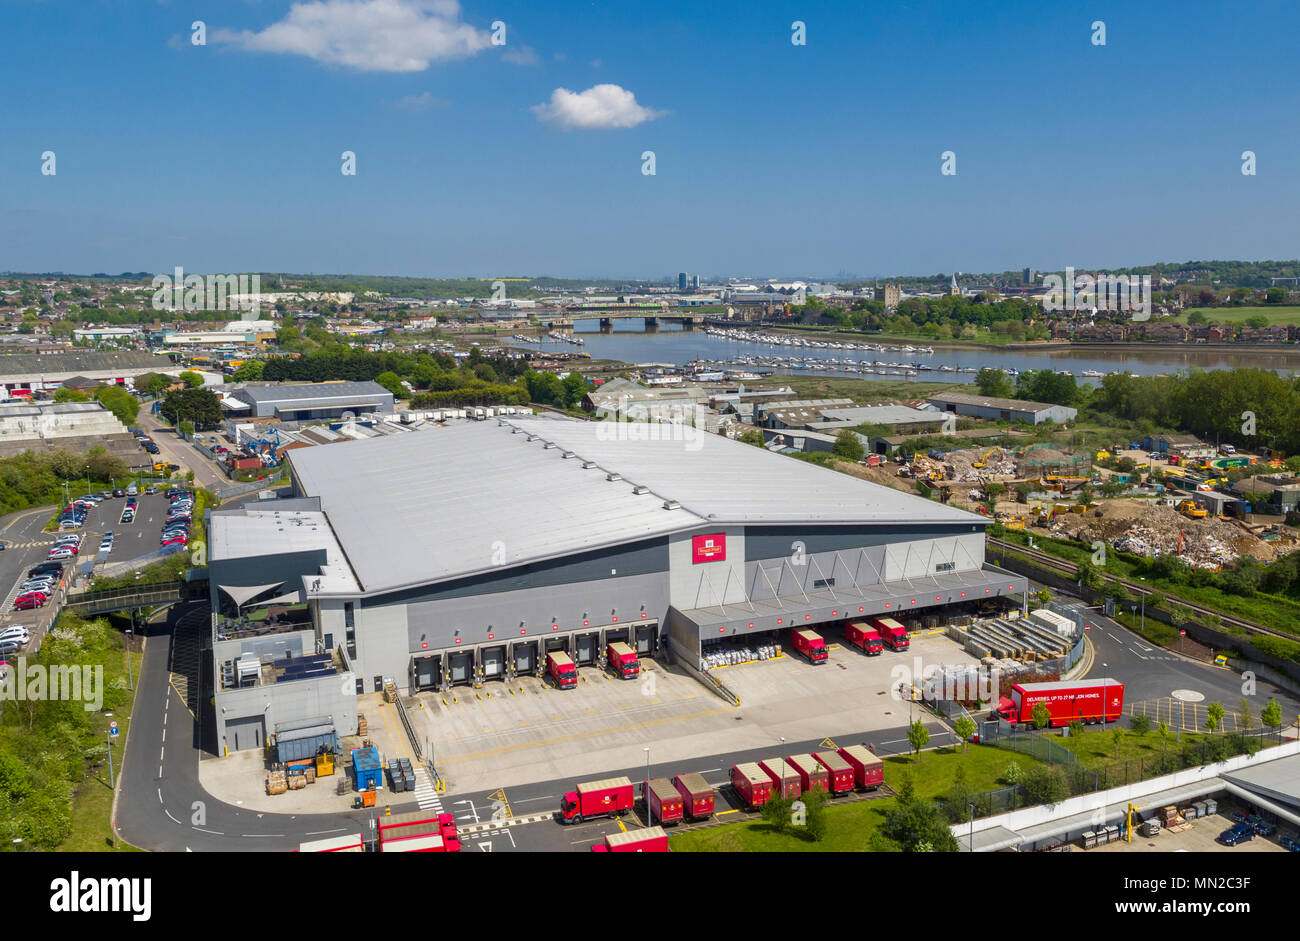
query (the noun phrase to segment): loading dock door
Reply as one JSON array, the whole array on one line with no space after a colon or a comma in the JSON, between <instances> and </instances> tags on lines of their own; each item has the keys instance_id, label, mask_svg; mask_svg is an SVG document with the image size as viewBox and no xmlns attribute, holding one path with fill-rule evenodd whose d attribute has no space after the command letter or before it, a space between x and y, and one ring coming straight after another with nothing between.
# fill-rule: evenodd
<instances>
[{"instance_id":1,"label":"loading dock door","mask_svg":"<svg viewBox=\"0 0 1300 941\"><path fill-rule=\"evenodd\" d=\"M535 640L527 642L518 642L513 645L512 656L515 673L520 676L535 672L537 665L537 648Z\"/></svg>"},{"instance_id":2,"label":"loading dock door","mask_svg":"<svg viewBox=\"0 0 1300 941\"><path fill-rule=\"evenodd\" d=\"M657 629L655 625L645 625L636 627L635 650L639 656L649 656L654 652Z\"/></svg>"},{"instance_id":3,"label":"loading dock door","mask_svg":"<svg viewBox=\"0 0 1300 941\"><path fill-rule=\"evenodd\" d=\"M575 635L575 650L573 658L578 665L583 665L595 663L598 653L598 632Z\"/></svg>"},{"instance_id":4,"label":"loading dock door","mask_svg":"<svg viewBox=\"0 0 1300 941\"><path fill-rule=\"evenodd\" d=\"M227 744L231 751L237 751L261 748L265 741L265 734L264 717L260 716L230 720L226 724L226 732Z\"/></svg>"},{"instance_id":5,"label":"loading dock door","mask_svg":"<svg viewBox=\"0 0 1300 941\"><path fill-rule=\"evenodd\" d=\"M428 689L437 687L441 679L441 672L439 660L436 656L416 657L413 662L414 672L414 686L418 689Z\"/></svg>"},{"instance_id":6,"label":"loading dock door","mask_svg":"<svg viewBox=\"0 0 1300 941\"><path fill-rule=\"evenodd\" d=\"M619 642L624 642L628 640L629 633L627 628L618 628L614 629L608 629L604 632L606 645L610 643Z\"/></svg>"},{"instance_id":7,"label":"loading dock door","mask_svg":"<svg viewBox=\"0 0 1300 941\"><path fill-rule=\"evenodd\" d=\"M480 648L480 660L482 667L484 680L503 678L505 670L505 645Z\"/></svg>"},{"instance_id":8,"label":"loading dock door","mask_svg":"<svg viewBox=\"0 0 1300 941\"><path fill-rule=\"evenodd\" d=\"M568 635L557 637L549 637L544 640L544 650L548 653L552 651L562 650L568 652L570 644L570 639Z\"/></svg>"},{"instance_id":9,"label":"loading dock door","mask_svg":"<svg viewBox=\"0 0 1300 941\"><path fill-rule=\"evenodd\" d=\"M450 681L453 685L465 683L469 683L471 679L472 652L466 651L448 654L448 668Z\"/></svg>"}]
</instances>

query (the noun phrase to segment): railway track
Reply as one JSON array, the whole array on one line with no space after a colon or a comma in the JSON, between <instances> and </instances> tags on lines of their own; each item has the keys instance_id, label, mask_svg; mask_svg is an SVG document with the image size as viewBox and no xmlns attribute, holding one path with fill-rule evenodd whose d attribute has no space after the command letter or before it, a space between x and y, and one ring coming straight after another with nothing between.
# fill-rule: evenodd
<instances>
[{"instance_id":1,"label":"railway track","mask_svg":"<svg viewBox=\"0 0 1300 941\"><path fill-rule=\"evenodd\" d=\"M1297 635L1287 633L1250 620L1227 614L1206 606L1194 603L1164 592L1167 598L1185 607L1195 615L1216 615L1223 625L1238 627L1250 633L1264 634L1293 641L1297 640ZM1075 563L1041 551L1025 547L1016 543L990 537L988 541L991 545L1017 553L1049 569L1069 575L1073 579L1077 570ZM1151 594L1148 586L1116 576L1109 576L1136 595Z\"/></svg>"}]
</instances>

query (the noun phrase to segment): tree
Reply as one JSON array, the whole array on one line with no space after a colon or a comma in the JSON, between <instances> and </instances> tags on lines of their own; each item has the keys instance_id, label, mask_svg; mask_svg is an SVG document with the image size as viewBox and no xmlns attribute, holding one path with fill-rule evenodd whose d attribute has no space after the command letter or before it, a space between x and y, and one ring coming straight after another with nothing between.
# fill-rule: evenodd
<instances>
[{"instance_id":1,"label":"tree","mask_svg":"<svg viewBox=\"0 0 1300 941\"><path fill-rule=\"evenodd\" d=\"M1245 696L1242 696L1239 701L1238 710L1238 722L1248 731L1253 727L1254 721L1254 716L1249 703Z\"/></svg>"},{"instance_id":2,"label":"tree","mask_svg":"<svg viewBox=\"0 0 1300 941\"><path fill-rule=\"evenodd\" d=\"M1084 724L1080 719L1076 718L1070 722L1068 726L1070 735L1075 736L1082 735L1084 731Z\"/></svg>"},{"instance_id":3,"label":"tree","mask_svg":"<svg viewBox=\"0 0 1300 941\"><path fill-rule=\"evenodd\" d=\"M217 427L222 420L222 412L218 397L210 389L200 388L189 388L169 391L161 402L160 413L167 419L175 423L189 419L197 428L204 429Z\"/></svg>"},{"instance_id":4,"label":"tree","mask_svg":"<svg viewBox=\"0 0 1300 941\"><path fill-rule=\"evenodd\" d=\"M1012 787L1022 782L1023 776L1023 772L1020 765L1013 759L1006 766L1001 776L1001 780Z\"/></svg>"},{"instance_id":5,"label":"tree","mask_svg":"<svg viewBox=\"0 0 1300 941\"><path fill-rule=\"evenodd\" d=\"M94 398L116 417L124 425L130 425L136 421L140 407L140 401L122 387L114 384L101 386L94 391Z\"/></svg>"},{"instance_id":6,"label":"tree","mask_svg":"<svg viewBox=\"0 0 1300 941\"><path fill-rule=\"evenodd\" d=\"M1063 772L1055 766L1045 765L1034 767L1025 772L1021 790L1029 803L1052 805L1057 804L1069 796L1069 787Z\"/></svg>"},{"instance_id":7,"label":"tree","mask_svg":"<svg viewBox=\"0 0 1300 941\"><path fill-rule=\"evenodd\" d=\"M53 395L53 400L55 403L76 402L86 402L90 401L90 396L86 393L77 389L64 386L56 389Z\"/></svg>"},{"instance_id":8,"label":"tree","mask_svg":"<svg viewBox=\"0 0 1300 941\"><path fill-rule=\"evenodd\" d=\"M233 381L238 382L242 382L261 381L265 364L263 360L247 360L242 362L236 369L232 377Z\"/></svg>"},{"instance_id":9,"label":"tree","mask_svg":"<svg viewBox=\"0 0 1300 941\"><path fill-rule=\"evenodd\" d=\"M387 371L377 375L374 381L378 384L394 395L395 398L403 398L408 397L409 393L396 373L391 371Z\"/></svg>"},{"instance_id":10,"label":"tree","mask_svg":"<svg viewBox=\"0 0 1300 941\"><path fill-rule=\"evenodd\" d=\"M1133 732L1141 737L1148 733L1151 729L1151 721L1149 717L1143 714L1136 714L1131 717L1130 724L1130 728Z\"/></svg>"},{"instance_id":11,"label":"tree","mask_svg":"<svg viewBox=\"0 0 1300 941\"><path fill-rule=\"evenodd\" d=\"M1221 704L1217 702L1211 702L1206 709L1205 726L1207 730L1212 733L1220 728L1225 714L1225 710Z\"/></svg>"},{"instance_id":12,"label":"tree","mask_svg":"<svg viewBox=\"0 0 1300 941\"><path fill-rule=\"evenodd\" d=\"M1247 318L1245 322L1248 327L1258 330L1265 328L1269 325L1269 318L1262 315L1257 315Z\"/></svg>"},{"instance_id":13,"label":"tree","mask_svg":"<svg viewBox=\"0 0 1300 941\"><path fill-rule=\"evenodd\" d=\"M1010 398L1014 391L1011 379L1005 371L1001 369L985 367L979 370L975 378L974 383L981 395L988 397L995 397Z\"/></svg>"},{"instance_id":14,"label":"tree","mask_svg":"<svg viewBox=\"0 0 1300 941\"><path fill-rule=\"evenodd\" d=\"M1115 728L1112 732L1112 742L1114 757L1118 760L1121 748L1125 735L1125 731L1121 728Z\"/></svg>"},{"instance_id":15,"label":"tree","mask_svg":"<svg viewBox=\"0 0 1300 941\"><path fill-rule=\"evenodd\" d=\"M1161 754L1163 759L1170 736L1170 731L1166 723L1162 721L1157 725L1157 734L1160 740L1161 746Z\"/></svg>"},{"instance_id":16,"label":"tree","mask_svg":"<svg viewBox=\"0 0 1300 941\"><path fill-rule=\"evenodd\" d=\"M916 719L911 723L908 733L908 741L915 754L920 752L928 743L930 739L930 734L920 719Z\"/></svg>"},{"instance_id":17,"label":"tree","mask_svg":"<svg viewBox=\"0 0 1300 941\"><path fill-rule=\"evenodd\" d=\"M1280 729L1282 724L1282 714L1280 706L1275 699L1270 699L1266 706L1261 710L1260 715L1261 722L1264 727L1271 730L1276 731Z\"/></svg>"},{"instance_id":18,"label":"tree","mask_svg":"<svg viewBox=\"0 0 1300 941\"><path fill-rule=\"evenodd\" d=\"M185 384L186 388L200 388L203 384L203 378L198 372L187 370L180 373L179 379Z\"/></svg>"},{"instance_id":19,"label":"tree","mask_svg":"<svg viewBox=\"0 0 1300 941\"><path fill-rule=\"evenodd\" d=\"M1034 727L1041 730L1049 724L1051 716L1049 709L1041 702L1034 706L1031 712L1031 719Z\"/></svg>"},{"instance_id":20,"label":"tree","mask_svg":"<svg viewBox=\"0 0 1300 941\"><path fill-rule=\"evenodd\" d=\"M1202 325L1206 323L1207 319L1201 311L1197 310L1193 310L1188 314L1187 321L1189 325Z\"/></svg>"},{"instance_id":21,"label":"tree","mask_svg":"<svg viewBox=\"0 0 1300 941\"><path fill-rule=\"evenodd\" d=\"M932 802L916 796L914 785L909 777L905 777L895 801L895 809L888 811L881 832L900 846L904 852L957 852L959 847L940 808Z\"/></svg>"},{"instance_id":22,"label":"tree","mask_svg":"<svg viewBox=\"0 0 1300 941\"><path fill-rule=\"evenodd\" d=\"M1053 599L1051 593L1048 589L1044 588L1036 592L1036 597L1041 604L1045 605Z\"/></svg>"},{"instance_id":23,"label":"tree","mask_svg":"<svg viewBox=\"0 0 1300 941\"><path fill-rule=\"evenodd\" d=\"M847 428L841 430L837 435L832 450L832 454L839 459L847 461L860 462L864 457L864 448L862 442L855 432Z\"/></svg>"},{"instance_id":24,"label":"tree","mask_svg":"<svg viewBox=\"0 0 1300 941\"><path fill-rule=\"evenodd\" d=\"M154 396L158 395L170 387L174 381L171 377L164 374L151 372L143 374L132 381L136 390Z\"/></svg>"},{"instance_id":25,"label":"tree","mask_svg":"<svg viewBox=\"0 0 1300 941\"><path fill-rule=\"evenodd\" d=\"M973 720L967 715L961 715L954 723L954 730L957 735L963 742L963 750L967 749L969 741L976 732L976 726Z\"/></svg>"},{"instance_id":26,"label":"tree","mask_svg":"<svg viewBox=\"0 0 1300 941\"><path fill-rule=\"evenodd\" d=\"M761 448L764 444L763 435L761 431L757 429L750 429L745 431L738 437L738 441Z\"/></svg>"}]
</instances>

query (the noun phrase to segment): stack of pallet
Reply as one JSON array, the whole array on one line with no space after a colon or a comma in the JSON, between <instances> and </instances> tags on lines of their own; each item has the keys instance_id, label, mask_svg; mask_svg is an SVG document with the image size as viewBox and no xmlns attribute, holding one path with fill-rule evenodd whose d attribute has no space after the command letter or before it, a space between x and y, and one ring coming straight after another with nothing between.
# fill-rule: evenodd
<instances>
[{"instance_id":1,"label":"stack of pallet","mask_svg":"<svg viewBox=\"0 0 1300 941\"><path fill-rule=\"evenodd\" d=\"M365 736L368 732L368 725L367 720L364 714L358 713L358 735Z\"/></svg>"},{"instance_id":2,"label":"stack of pallet","mask_svg":"<svg viewBox=\"0 0 1300 941\"><path fill-rule=\"evenodd\" d=\"M383 689L385 701L392 703L396 703L398 695L395 683L390 680L384 682Z\"/></svg>"},{"instance_id":3,"label":"stack of pallet","mask_svg":"<svg viewBox=\"0 0 1300 941\"><path fill-rule=\"evenodd\" d=\"M1162 821L1165 829L1174 832L1180 832L1188 826L1184 818L1178 811L1176 805L1168 805L1162 809Z\"/></svg>"},{"instance_id":4,"label":"stack of pallet","mask_svg":"<svg viewBox=\"0 0 1300 941\"><path fill-rule=\"evenodd\" d=\"M266 781L266 787L268 795L278 795L286 792L288 788L287 778L286 773L282 770L269 772Z\"/></svg>"}]
</instances>

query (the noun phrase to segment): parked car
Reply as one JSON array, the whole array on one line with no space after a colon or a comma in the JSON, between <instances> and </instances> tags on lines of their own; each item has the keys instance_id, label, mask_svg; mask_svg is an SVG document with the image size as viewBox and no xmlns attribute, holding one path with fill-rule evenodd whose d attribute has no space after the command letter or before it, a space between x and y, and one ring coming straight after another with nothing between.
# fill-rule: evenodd
<instances>
[{"instance_id":1,"label":"parked car","mask_svg":"<svg viewBox=\"0 0 1300 941\"><path fill-rule=\"evenodd\" d=\"M144 492L148 495L153 495L157 493L157 488L153 486L147 486Z\"/></svg>"},{"instance_id":2,"label":"parked car","mask_svg":"<svg viewBox=\"0 0 1300 941\"><path fill-rule=\"evenodd\" d=\"M34 591L19 595L15 600L14 605L15 609L20 610L28 610L40 607L46 602L47 597L43 592Z\"/></svg>"},{"instance_id":3,"label":"parked car","mask_svg":"<svg viewBox=\"0 0 1300 941\"><path fill-rule=\"evenodd\" d=\"M111 550L114 543L114 533L111 531L105 533L101 539L100 548L102 550Z\"/></svg>"},{"instance_id":4,"label":"parked car","mask_svg":"<svg viewBox=\"0 0 1300 941\"><path fill-rule=\"evenodd\" d=\"M1241 842L1255 839L1255 832L1251 825L1246 823L1239 823L1221 833L1217 841L1227 846L1234 846Z\"/></svg>"},{"instance_id":5,"label":"parked car","mask_svg":"<svg viewBox=\"0 0 1300 941\"><path fill-rule=\"evenodd\" d=\"M56 560L60 561L74 558L77 553L69 547L56 547L48 553L49 560Z\"/></svg>"},{"instance_id":6,"label":"parked car","mask_svg":"<svg viewBox=\"0 0 1300 941\"><path fill-rule=\"evenodd\" d=\"M119 488L113 491L113 496L116 498L120 497L124 497L126 494L124 490Z\"/></svg>"}]
</instances>

